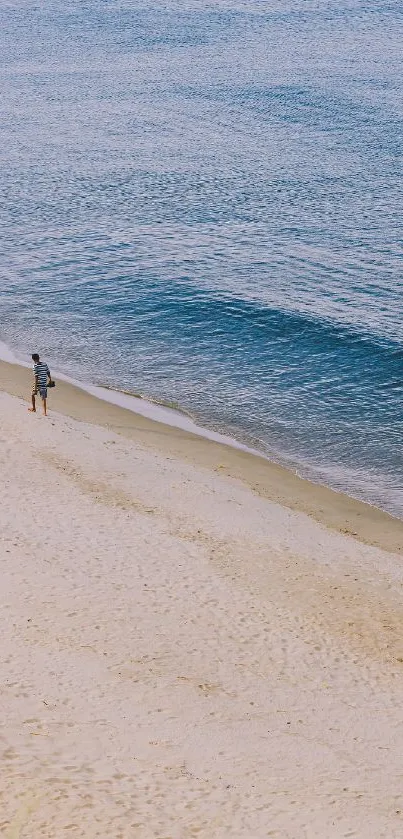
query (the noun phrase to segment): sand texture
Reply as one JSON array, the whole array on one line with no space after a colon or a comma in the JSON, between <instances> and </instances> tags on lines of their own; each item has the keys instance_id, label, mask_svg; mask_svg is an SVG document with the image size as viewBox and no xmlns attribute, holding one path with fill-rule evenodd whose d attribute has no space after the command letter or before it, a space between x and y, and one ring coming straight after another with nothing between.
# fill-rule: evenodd
<instances>
[{"instance_id":1,"label":"sand texture","mask_svg":"<svg viewBox=\"0 0 403 839\"><path fill-rule=\"evenodd\" d=\"M0 469L1 650L0 655L1 732L0 835L6 839L96 839L262 839L269 836L284 839L397 839L403 836L403 569L398 555L331 530L303 512L277 504L222 471L219 459L203 466L179 454L174 436L165 447L146 445L144 434L120 436L114 428L99 427L53 412L48 419L29 415L22 400L1 392ZM211 461L220 452L211 446Z\"/></svg>"}]
</instances>

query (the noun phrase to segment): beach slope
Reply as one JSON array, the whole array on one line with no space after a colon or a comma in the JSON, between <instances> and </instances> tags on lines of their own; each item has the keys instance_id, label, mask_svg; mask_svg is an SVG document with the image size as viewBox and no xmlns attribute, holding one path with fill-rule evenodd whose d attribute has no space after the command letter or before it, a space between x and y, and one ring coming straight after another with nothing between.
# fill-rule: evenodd
<instances>
[{"instance_id":1,"label":"beach slope","mask_svg":"<svg viewBox=\"0 0 403 839\"><path fill-rule=\"evenodd\" d=\"M383 550L381 524L370 545L341 532L342 527L314 519L296 504L288 506L257 492L230 470L233 463L225 448L205 441L205 463L192 454L192 436L149 426L111 407L113 421L101 417L96 400L86 397L85 416L30 416L22 399L0 392L1 557L1 729L0 834L7 839L77 837L111 839L260 839L270 836L288 839L397 838L403 834L403 806L401 785L403 658L403 572L398 554L400 522Z\"/></svg>"}]
</instances>

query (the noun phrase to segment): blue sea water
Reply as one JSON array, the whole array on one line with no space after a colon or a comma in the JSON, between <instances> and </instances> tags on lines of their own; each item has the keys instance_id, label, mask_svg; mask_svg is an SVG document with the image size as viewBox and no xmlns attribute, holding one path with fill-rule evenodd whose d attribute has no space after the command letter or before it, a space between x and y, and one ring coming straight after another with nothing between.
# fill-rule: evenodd
<instances>
[{"instance_id":1,"label":"blue sea water","mask_svg":"<svg viewBox=\"0 0 403 839\"><path fill-rule=\"evenodd\" d=\"M21 353L39 349L57 369L84 381L107 384L182 405L203 423L252 443L273 458L309 476L403 516L403 330L402 297L403 8L400 2L345 0L158 0L154 2L30 0L0 0L0 339Z\"/></svg>"}]
</instances>

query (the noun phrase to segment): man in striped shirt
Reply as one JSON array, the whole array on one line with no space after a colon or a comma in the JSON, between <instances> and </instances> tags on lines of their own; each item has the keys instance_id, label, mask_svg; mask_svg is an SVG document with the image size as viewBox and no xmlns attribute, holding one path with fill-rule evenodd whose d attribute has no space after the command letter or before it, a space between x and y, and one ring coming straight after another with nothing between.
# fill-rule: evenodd
<instances>
[{"instance_id":1,"label":"man in striped shirt","mask_svg":"<svg viewBox=\"0 0 403 839\"><path fill-rule=\"evenodd\" d=\"M33 355L32 353L34 381L32 391L32 408L29 409L30 412L36 412L36 397L39 392L42 401L43 407L43 412L46 417L47 413L47 390L48 384L51 380L51 375L48 365L40 360L39 354L35 353Z\"/></svg>"}]
</instances>

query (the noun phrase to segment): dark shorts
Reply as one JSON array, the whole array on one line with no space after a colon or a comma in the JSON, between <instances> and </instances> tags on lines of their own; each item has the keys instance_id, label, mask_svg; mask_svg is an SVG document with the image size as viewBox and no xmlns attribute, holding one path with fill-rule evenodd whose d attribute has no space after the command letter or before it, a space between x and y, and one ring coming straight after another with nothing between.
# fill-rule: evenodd
<instances>
[{"instance_id":1,"label":"dark shorts","mask_svg":"<svg viewBox=\"0 0 403 839\"><path fill-rule=\"evenodd\" d=\"M36 386L35 382L32 389L32 395L37 397L38 393L42 399L47 399L47 386L45 385L40 385Z\"/></svg>"}]
</instances>

